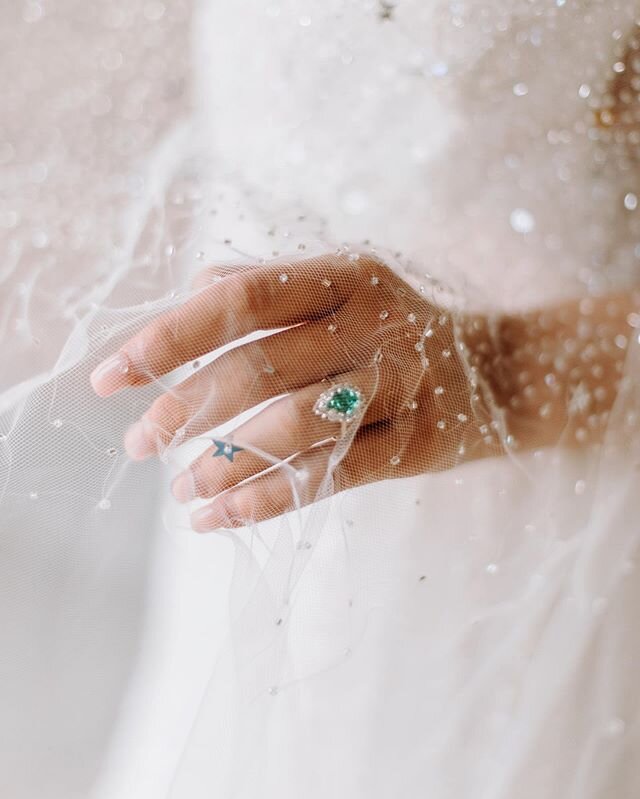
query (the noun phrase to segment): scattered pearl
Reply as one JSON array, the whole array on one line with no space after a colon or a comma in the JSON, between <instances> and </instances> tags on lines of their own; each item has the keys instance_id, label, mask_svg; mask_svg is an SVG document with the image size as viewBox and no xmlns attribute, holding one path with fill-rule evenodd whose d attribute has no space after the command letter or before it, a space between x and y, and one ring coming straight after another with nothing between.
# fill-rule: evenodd
<instances>
[{"instance_id":1,"label":"scattered pearl","mask_svg":"<svg viewBox=\"0 0 640 799\"><path fill-rule=\"evenodd\" d=\"M614 340L616 347L623 350L627 348L628 344L628 340L626 336L622 334L617 334Z\"/></svg>"},{"instance_id":2,"label":"scattered pearl","mask_svg":"<svg viewBox=\"0 0 640 799\"><path fill-rule=\"evenodd\" d=\"M510 219L510 223L513 230L519 233L526 234L532 232L535 227L535 218L531 212L522 208L516 208L511 212Z\"/></svg>"},{"instance_id":3,"label":"scattered pearl","mask_svg":"<svg viewBox=\"0 0 640 799\"><path fill-rule=\"evenodd\" d=\"M627 322L631 328L640 328L640 314L633 312L627 316Z\"/></svg>"},{"instance_id":4,"label":"scattered pearl","mask_svg":"<svg viewBox=\"0 0 640 799\"><path fill-rule=\"evenodd\" d=\"M446 62L439 61L432 64L430 68L430 73L435 77L444 77L448 74L449 68Z\"/></svg>"},{"instance_id":5,"label":"scattered pearl","mask_svg":"<svg viewBox=\"0 0 640 799\"><path fill-rule=\"evenodd\" d=\"M44 15L44 10L42 4L31 0L25 4L22 14L23 20L28 23L38 22Z\"/></svg>"},{"instance_id":6,"label":"scattered pearl","mask_svg":"<svg viewBox=\"0 0 640 799\"><path fill-rule=\"evenodd\" d=\"M539 410L539 416L542 418L548 418L551 416L552 408L552 403L544 403Z\"/></svg>"},{"instance_id":7,"label":"scattered pearl","mask_svg":"<svg viewBox=\"0 0 640 799\"><path fill-rule=\"evenodd\" d=\"M613 738L618 737L624 733L626 726L624 720L618 717L614 717L607 722L604 728L604 733L606 737Z\"/></svg>"},{"instance_id":8,"label":"scattered pearl","mask_svg":"<svg viewBox=\"0 0 640 799\"><path fill-rule=\"evenodd\" d=\"M633 560L629 559L622 564L621 571L623 575L627 576L634 573L636 569L636 565Z\"/></svg>"}]
</instances>

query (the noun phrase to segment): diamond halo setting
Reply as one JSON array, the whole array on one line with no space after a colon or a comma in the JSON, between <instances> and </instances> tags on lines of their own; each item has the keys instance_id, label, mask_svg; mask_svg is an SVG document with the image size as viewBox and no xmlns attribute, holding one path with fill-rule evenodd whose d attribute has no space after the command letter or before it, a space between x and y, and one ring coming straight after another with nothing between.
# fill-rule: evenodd
<instances>
[{"instance_id":1,"label":"diamond halo setting","mask_svg":"<svg viewBox=\"0 0 640 799\"><path fill-rule=\"evenodd\" d=\"M348 383L339 383L332 386L319 396L314 406L314 413L329 421L341 423L344 429L348 423L360 417L364 409L365 403L364 395L359 388Z\"/></svg>"}]
</instances>

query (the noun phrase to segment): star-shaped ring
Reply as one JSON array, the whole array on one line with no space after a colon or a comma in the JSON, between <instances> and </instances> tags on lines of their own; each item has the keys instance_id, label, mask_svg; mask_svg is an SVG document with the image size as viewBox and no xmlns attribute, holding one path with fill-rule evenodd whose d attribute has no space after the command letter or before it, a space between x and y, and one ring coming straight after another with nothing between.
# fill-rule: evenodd
<instances>
[{"instance_id":1,"label":"star-shaped ring","mask_svg":"<svg viewBox=\"0 0 640 799\"><path fill-rule=\"evenodd\" d=\"M212 442L216 448L215 452L212 453L212 457L218 457L222 456L227 458L232 463L235 453L243 451L243 448L238 447L228 442L220 440L213 440Z\"/></svg>"}]
</instances>

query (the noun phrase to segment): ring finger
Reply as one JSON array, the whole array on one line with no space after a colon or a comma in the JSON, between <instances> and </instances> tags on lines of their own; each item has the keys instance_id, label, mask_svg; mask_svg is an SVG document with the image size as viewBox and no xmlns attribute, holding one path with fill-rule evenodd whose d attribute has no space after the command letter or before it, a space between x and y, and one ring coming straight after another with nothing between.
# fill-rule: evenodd
<instances>
[{"instance_id":1,"label":"ring finger","mask_svg":"<svg viewBox=\"0 0 640 799\"><path fill-rule=\"evenodd\" d=\"M163 449L173 441L179 431L179 444L191 437L203 434L262 402L319 380L326 375L343 371L370 358L375 342L349 336L349 344L331 330L331 320L322 319L242 345L224 354L176 387L160 396L138 422L128 432L124 443L132 459L140 460ZM232 385L233 391L225 390Z\"/></svg>"},{"instance_id":2,"label":"ring finger","mask_svg":"<svg viewBox=\"0 0 640 799\"><path fill-rule=\"evenodd\" d=\"M174 481L172 490L178 500L184 502L199 497L212 497L263 471L280 464L297 453L306 451L332 438L337 439L342 430L341 422L324 418L314 408L321 394L330 394L332 385L340 387L334 390L343 392L337 403L346 409L350 402L358 406L352 416L354 425L371 424L396 415L403 404L409 408L408 401L416 385L404 385L406 376L389 361L385 369L376 365L339 376L331 383L315 383L274 402L234 431L232 445L228 442L216 442ZM350 386L359 390L361 397L357 400L342 388Z\"/></svg>"}]
</instances>

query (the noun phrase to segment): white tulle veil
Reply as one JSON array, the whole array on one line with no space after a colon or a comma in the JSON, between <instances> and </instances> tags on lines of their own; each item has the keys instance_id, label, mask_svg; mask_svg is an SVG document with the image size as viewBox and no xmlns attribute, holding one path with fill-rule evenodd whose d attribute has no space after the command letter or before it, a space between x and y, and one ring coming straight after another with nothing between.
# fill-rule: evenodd
<instances>
[{"instance_id":1,"label":"white tulle veil","mask_svg":"<svg viewBox=\"0 0 640 799\"><path fill-rule=\"evenodd\" d=\"M221 427L199 429L193 440L165 439L160 458L133 464L122 449L125 432L156 398L221 355L212 351L174 373L105 400L92 392L89 376L96 365L149 323L203 291L193 282L206 266L228 271L292 266L316 257L343 258L368 281L367 258L376 259L457 323L468 312L521 314L547 303L636 287L639 223L632 212L637 176L633 138L594 123L594 112L612 107L610 83L636 29L633 2L342 2L148 2L83 4L69 0L2 9L6 64L0 148L0 604L1 788L13 799L260 797L372 797L632 799L639 774L634 751L639 743L637 509L640 343L631 329L617 397L587 446L510 447L504 416L488 385L469 383L481 421L505 455L474 462L453 455L438 473L404 474L342 493L332 473L349 451L356 429L339 442L315 499L272 521L198 537L190 529L190 511L170 497L169 482L192 458L256 410L250 400ZM397 336L394 310L406 315L411 295L394 298L380 329ZM226 337L237 346L237 330L260 351L259 336L232 318ZM465 367L465 329L455 327L455 344ZM398 427L398 442L411 440L411 421ZM294 486L299 478L295 465L284 464ZM445 394L443 413L460 411ZM355 361L358 342L344 340ZM214 389L233 397L232 383Z\"/></svg>"}]
</instances>

